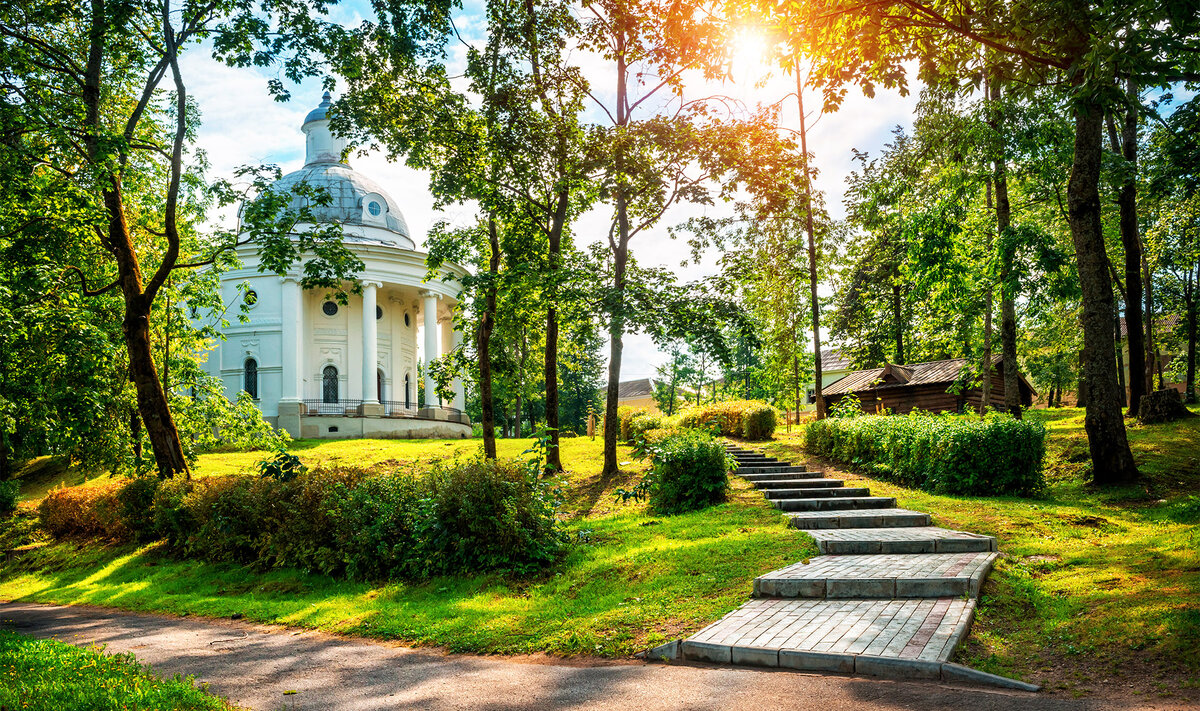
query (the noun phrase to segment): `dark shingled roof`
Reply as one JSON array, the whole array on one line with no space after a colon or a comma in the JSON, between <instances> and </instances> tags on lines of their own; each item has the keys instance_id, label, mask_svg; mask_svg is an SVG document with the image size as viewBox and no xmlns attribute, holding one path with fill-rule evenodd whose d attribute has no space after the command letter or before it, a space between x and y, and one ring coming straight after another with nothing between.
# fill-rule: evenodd
<instances>
[{"instance_id":1,"label":"dark shingled roof","mask_svg":"<svg viewBox=\"0 0 1200 711\"><path fill-rule=\"evenodd\" d=\"M823 395L836 395L874 390L932 384L953 383L968 360L961 358L929 362L900 365L890 365L880 368L854 371L822 389ZM1002 356L995 355L992 362L998 365L1002 363ZM1036 392L1024 377L1018 376L1032 392Z\"/></svg>"},{"instance_id":2,"label":"dark shingled roof","mask_svg":"<svg viewBox=\"0 0 1200 711\"><path fill-rule=\"evenodd\" d=\"M835 348L822 348L821 353L822 371L841 370L846 369L850 367L850 361L842 352Z\"/></svg>"},{"instance_id":3,"label":"dark shingled roof","mask_svg":"<svg viewBox=\"0 0 1200 711\"><path fill-rule=\"evenodd\" d=\"M619 382L618 399L645 397L653 394L653 387L651 379L646 378L629 381Z\"/></svg>"},{"instance_id":4,"label":"dark shingled roof","mask_svg":"<svg viewBox=\"0 0 1200 711\"><path fill-rule=\"evenodd\" d=\"M1162 330L1174 330L1180 323L1182 318L1177 314L1166 314L1155 319L1155 328ZM1120 336L1125 339L1128 335L1128 330L1125 317L1120 317Z\"/></svg>"}]
</instances>

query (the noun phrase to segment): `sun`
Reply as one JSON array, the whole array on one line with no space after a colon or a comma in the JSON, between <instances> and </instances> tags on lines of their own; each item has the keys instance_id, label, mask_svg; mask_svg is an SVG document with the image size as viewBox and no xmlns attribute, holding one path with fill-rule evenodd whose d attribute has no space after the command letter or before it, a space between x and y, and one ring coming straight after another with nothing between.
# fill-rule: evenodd
<instances>
[{"instance_id":1,"label":"sun","mask_svg":"<svg viewBox=\"0 0 1200 711\"><path fill-rule=\"evenodd\" d=\"M768 41L766 35L760 28L747 26L738 28L727 43L729 74L729 79L735 84L753 88L771 72L768 60Z\"/></svg>"}]
</instances>

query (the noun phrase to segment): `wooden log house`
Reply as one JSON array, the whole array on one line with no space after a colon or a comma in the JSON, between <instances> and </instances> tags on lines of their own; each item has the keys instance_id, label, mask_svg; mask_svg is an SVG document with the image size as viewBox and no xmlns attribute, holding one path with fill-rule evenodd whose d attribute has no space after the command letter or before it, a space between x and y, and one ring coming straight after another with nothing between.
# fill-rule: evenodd
<instances>
[{"instance_id":1,"label":"wooden log house","mask_svg":"<svg viewBox=\"0 0 1200 711\"><path fill-rule=\"evenodd\" d=\"M969 364L966 359L961 358L929 362L908 364L888 364L880 368L853 371L823 389L827 404L832 406L851 393L858 397L865 412L880 413L886 410L896 414L906 414L916 409L931 412L952 412L977 411L982 401L982 388L977 384L972 387L952 387L966 379L964 368ZM990 404L994 409L1004 410L1003 357L996 355L991 372ZM1024 376L1017 374L1022 407L1029 407L1036 392Z\"/></svg>"}]
</instances>

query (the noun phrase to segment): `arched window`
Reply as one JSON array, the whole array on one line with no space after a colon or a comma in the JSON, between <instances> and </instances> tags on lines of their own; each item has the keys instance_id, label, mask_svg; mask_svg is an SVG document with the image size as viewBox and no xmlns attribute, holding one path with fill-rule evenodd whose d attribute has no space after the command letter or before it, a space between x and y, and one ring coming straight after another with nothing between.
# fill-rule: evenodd
<instances>
[{"instance_id":1,"label":"arched window","mask_svg":"<svg viewBox=\"0 0 1200 711\"><path fill-rule=\"evenodd\" d=\"M382 370L378 368L377 373L377 398L381 403L386 401L384 390L384 374Z\"/></svg>"},{"instance_id":2,"label":"arched window","mask_svg":"<svg viewBox=\"0 0 1200 711\"><path fill-rule=\"evenodd\" d=\"M339 400L339 391L338 372L335 366L330 365L323 368L322 381L322 399L324 403L337 403Z\"/></svg>"},{"instance_id":3,"label":"arched window","mask_svg":"<svg viewBox=\"0 0 1200 711\"><path fill-rule=\"evenodd\" d=\"M406 374L404 381L404 400L405 408L411 408L411 402L410 375Z\"/></svg>"},{"instance_id":4,"label":"arched window","mask_svg":"<svg viewBox=\"0 0 1200 711\"><path fill-rule=\"evenodd\" d=\"M244 364L244 376L243 389L254 399L258 399L258 365L256 360L252 358L248 358Z\"/></svg>"}]
</instances>

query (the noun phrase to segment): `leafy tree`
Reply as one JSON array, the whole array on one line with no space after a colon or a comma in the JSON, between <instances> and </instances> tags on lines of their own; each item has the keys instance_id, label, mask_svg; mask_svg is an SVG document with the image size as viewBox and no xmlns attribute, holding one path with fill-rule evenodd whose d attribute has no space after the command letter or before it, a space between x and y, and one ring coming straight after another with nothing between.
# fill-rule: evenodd
<instances>
[{"instance_id":1,"label":"leafy tree","mask_svg":"<svg viewBox=\"0 0 1200 711\"><path fill-rule=\"evenodd\" d=\"M1007 87L1069 86L1075 130L1074 157L1066 200L1083 300L1082 322L1085 339L1085 369L1089 392L1086 424L1096 484L1116 484L1137 477L1121 417L1111 328L1113 297L1102 227L1099 192L1105 108L1127 101L1117 86L1131 80L1138 87L1165 87L1176 81L1200 79L1200 36L1196 32L1196 15L1175 5L1146 2L1095 5L1074 0L1045 0L1031 4L995 2L980 11L940 0L890 0L865 8L850 0L795 2L782 7L778 21L792 31L795 53L805 52L816 63L816 83L825 88L827 103L835 105L843 98L846 83L858 83L870 94L876 85L906 88L905 62L917 60L921 78L935 85L953 76L977 87L985 75L998 78ZM776 13L775 6L766 6L764 13Z\"/></svg>"},{"instance_id":2,"label":"leafy tree","mask_svg":"<svg viewBox=\"0 0 1200 711\"><path fill-rule=\"evenodd\" d=\"M198 117L188 91L180 58L186 47L211 36L216 58L238 66L280 64L288 79L298 79L314 70L308 48L322 4L275 0L262 3L240 0L173 6L168 0L144 4L92 2L45 4L8 3L0 7L0 68L7 136L5 148L23 157L49 185L21 231L50 227L79 248L70 253L86 257L65 271L84 297L122 297L122 334L141 421L151 442L160 477L187 471L185 453L155 361L151 327L155 304L174 273L228 258L238 240L200 233L208 203L222 190L208 191L201 182L192 142ZM264 245L264 266L278 272L288 269L300 249L315 248L316 255L305 268L309 285L335 286L353 272L336 235L318 233L300 238L299 246L278 227L287 218L277 213L281 203L268 200L244 221L250 233ZM51 216L71 212L74 226L65 227ZM283 96L282 82L275 82L272 89Z\"/></svg>"}]
</instances>

